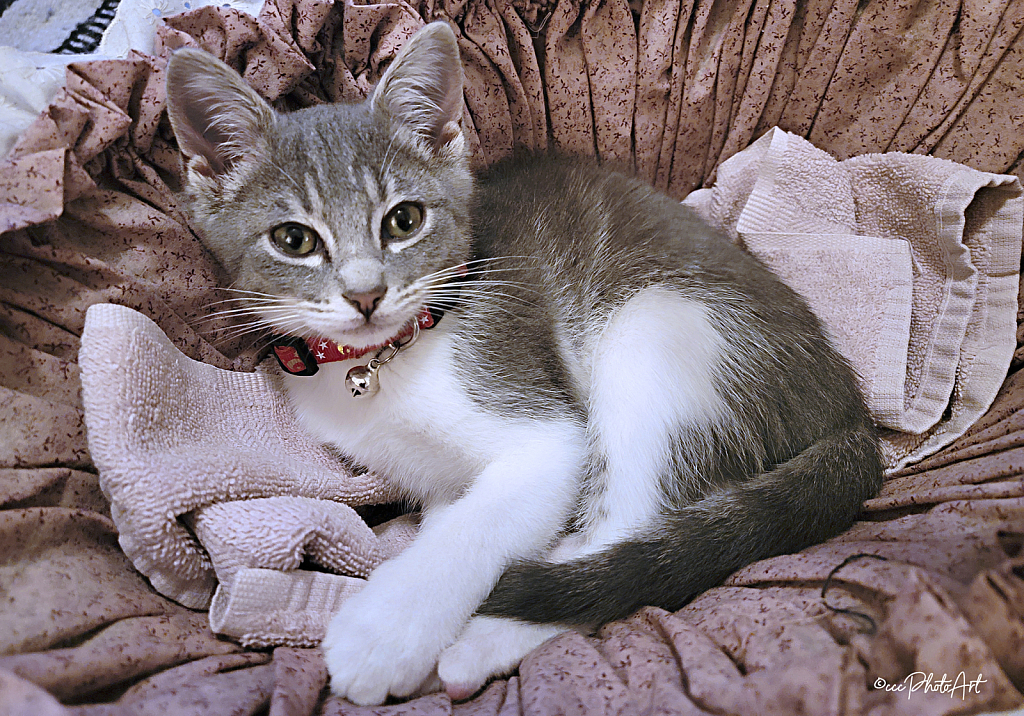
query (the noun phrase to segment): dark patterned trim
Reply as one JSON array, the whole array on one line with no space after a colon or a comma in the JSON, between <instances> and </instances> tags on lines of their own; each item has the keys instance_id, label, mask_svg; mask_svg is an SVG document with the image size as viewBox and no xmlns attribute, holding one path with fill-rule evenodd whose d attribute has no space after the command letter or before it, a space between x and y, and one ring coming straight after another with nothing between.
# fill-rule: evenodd
<instances>
[{"instance_id":1,"label":"dark patterned trim","mask_svg":"<svg viewBox=\"0 0 1024 716\"><path fill-rule=\"evenodd\" d=\"M80 54L92 52L96 50L102 38L103 33L113 19L120 0L104 0L92 16L78 25L63 43L51 52L59 54Z\"/></svg>"}]
</instances>

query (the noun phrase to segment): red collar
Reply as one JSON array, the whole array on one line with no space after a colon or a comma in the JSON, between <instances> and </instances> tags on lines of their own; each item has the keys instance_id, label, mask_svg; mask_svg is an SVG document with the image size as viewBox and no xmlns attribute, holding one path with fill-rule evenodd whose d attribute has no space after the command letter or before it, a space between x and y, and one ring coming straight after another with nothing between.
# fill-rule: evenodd
<instances>
[{"instance_id":1,"label":"red collar","mask_svg":"<svg viewBox=\"0 0 1024 716\"><path fill-rule=\"evenodd\" d=\"M294 337L278 337L272 345L273 352L283 370L294 375L307 376L314 375L318 370L318 364L354 359L378 351L386 346L404 339L412 335L414 329L412 324L386 342L376 345L358 348L339 344L326 338L320 337L305 339ZM431 329L440 320L443 313L436 309L425 308L416 320L420 329Z\"/></svg>"}]
</instances>

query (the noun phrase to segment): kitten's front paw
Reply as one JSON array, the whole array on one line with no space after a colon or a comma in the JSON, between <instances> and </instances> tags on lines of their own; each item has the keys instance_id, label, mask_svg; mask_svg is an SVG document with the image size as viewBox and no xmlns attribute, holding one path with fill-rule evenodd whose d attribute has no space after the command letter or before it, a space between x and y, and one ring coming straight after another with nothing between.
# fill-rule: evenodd
<instances>
[{"instance_id":1,"label":"kitten's front paw","mask_svg":"<svg viewBox=\"0 0 1024 716\"><path fill-rule=\"evenodd\" d=\"M442 652L438 666L438 674L448 695L455 701L468 698L478 691L492 677L505 675L517 668L522 658L548 639L567 629L559 626L531 624L503 618L476 616L470 620L465 630L456 642Z\"/></svg>"},{"instance_id":2,"label":"kitten's front paw","mask_svg":"<svg viewBox=\"0 0 1024 716\"><path fill-rule=\"evenodd\" d=\"M400 600L373 598L379 591L368 587L347 601L331 621L322 645L331 680L331 691L357 705L380 705L389 695L404 697L415 693L433 672L439 652L447 643L439 639L439 632L416 611L400 604Z\"/></svg>"}]
</instances>

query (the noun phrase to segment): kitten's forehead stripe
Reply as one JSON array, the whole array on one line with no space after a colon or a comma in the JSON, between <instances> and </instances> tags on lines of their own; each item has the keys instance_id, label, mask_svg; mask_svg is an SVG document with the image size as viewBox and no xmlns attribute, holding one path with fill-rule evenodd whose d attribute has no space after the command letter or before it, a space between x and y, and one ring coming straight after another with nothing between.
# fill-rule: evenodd
<instances>
[{"instance_id":1,"label":"kitten's forehead stripe","mask_svg":"<svg viewBox=\"0 0 1024 716\"><path fill-rule=\"evenodd\" d=\"M285 203L287 212L291 220L297 223L308 224L312 215L309 209L302 204L300 196L288 197Z\"/></svg>"},{"instance_id":2,"label":"kitten's forehead stripe","mask_svg":"<svg viewBox=\"0 0 1024 716\"><path fill-rule=\"evenodd\" d=\"M320 177L314 178L308 171L304 176L304 181L306 192L305 197L308 203L308 209L311 214L320 216L324 216L325 208L320 187L323 183Z\"/></svg>"},{"instance_id":3,"label":"kitten's forehead stripe","mask_svg":"<svg viewBox=\"0 0 1024 716\"><path fill-rule=\"evenodd\" d=\"M378 182L372 171L369 167L364 167L363 172L363 184L366 190L366 195L370 204L380 204L382 200L380 189Z\"/></svg>"}]
</instances>

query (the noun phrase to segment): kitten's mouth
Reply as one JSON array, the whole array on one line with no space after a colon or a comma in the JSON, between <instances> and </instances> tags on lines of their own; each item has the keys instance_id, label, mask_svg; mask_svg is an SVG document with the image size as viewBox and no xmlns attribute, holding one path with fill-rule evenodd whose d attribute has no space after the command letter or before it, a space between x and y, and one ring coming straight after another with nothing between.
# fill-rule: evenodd
<instances>
[{"instance_id":1,"label":"kitten's mouth","mask_svg":"<svg viewBox=\"0 0 1024 716\"><path fill-rule=\"evenodd\" d=\"M353 329L344 331L331 336L338 343L356 348L365 348L371 346L388 343L402 333L415 319L413 318L401 323L395 322L379 325L367 322Z\"/></svg>"},{"instance_id":2,"label":"kitten's mouth","mask_svg":"<svg viewBox=\"0 0 1024 716\"><path fill-rule=\"evenodd\" d=\"M363 349L368 347L388 344L410 330L412 325L417 319L417 315L406 316L402 319L386 318L379 318L375 314L369 319L351 328L336 329L324 333L330 338L340 344L357 349Z\"/></svg>"},{"instance_id":3,"label":"kitten's mouth","mask_svg":"<svg viewBox=\"0 0 1024 716\"><path fill-rule=\"evenodd\" d=\"M290 335L310 339L323 339L342 346L347 346L357 350L390 343L409 328L417 319L418 314L410 314L406 311L396 314L387 315L374 313L368 321L362 317L342 319L331 311L318 307L303 306L293 314L289 314L285 320L281 320L280 312L269 313L264 316L268 323L277 327L281 335Z\"/></svg>"}]
</instances>

